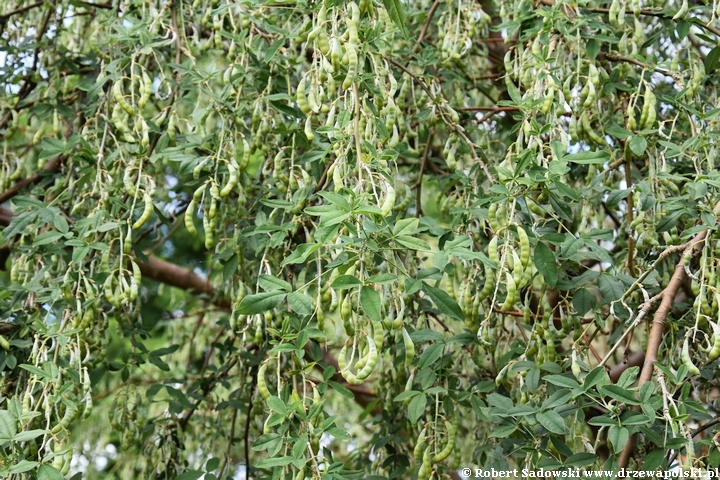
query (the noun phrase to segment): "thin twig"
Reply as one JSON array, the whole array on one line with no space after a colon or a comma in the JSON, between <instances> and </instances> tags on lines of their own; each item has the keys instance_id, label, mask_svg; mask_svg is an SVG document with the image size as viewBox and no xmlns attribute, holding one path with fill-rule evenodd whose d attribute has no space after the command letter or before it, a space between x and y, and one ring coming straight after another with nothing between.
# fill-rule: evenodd
<instances>
[{"instance_id":1,"label":"thin twig","mask_svg":"<svg viewBox=\"0 0 720 480\"><path fill-rule=\"evenodd\" d=\"M44 2L38 2L30 4L18 8L7 13L0 15L0 23L7 21L11 17L15 15L20 14L44 4Z\"/></svg>"},{"instance_id":2,"label":"thin twig","mask_svg":"<svg viewBox=\"0 0 720 480\"><path fill-rule=\"evenodd\" d=\"M428 135L427 143L422 156L420 169L417 180L411 188L416 190L416 208L415 217L420 218L422 214L422 180L424 173L425 167L428 161L429 152L431 149L432 142L434 135L434 129L431 129Z\"/></svg>"},{"instance_id":3,"label":"thin twig","mask_svg":"<svg viewBox=\"0 0 720 480\"><path fill-rule=\"evenodd\" d=\"M231 450L235 432L235 427L237 418L237 414L238 410L234 408L231 421L231 429L228 441L228 446L226 452L225 458L219 474L219 478L223 478L222 476L229 462ZM248 419L250 416L248 414Z\"/></svg>"},{"instance_id":4,"label":"thin twig","mask_svg":"<svg viewBox=\"0 0 720 480\"><path fill-rule=\"evenodd\" d=\"M671 77L680 85L685 85L679 73L670 71L644 63L636 59L602 52L599 55L600 58L604 58L611 61L617 61L632 64L641 67L645 69L652 70L663 75Z\"/></svg>"},{"instance_id":5,"label":"thin twig","mask_svg":"<svg viewBox=\"0 0 720 480\"><path fill-rule=\"evenodd\" d=\"M695 17L681 19L694 24L720 37L720 30L707 24L702 20L696 17ZM647 16L663 18L672 20L672 16L664 13L662 11L644 10L640 10L639 15L642 16ZM585 10L596 13L603 13L607 14L610 10L606 8L583 8Z\"/></svg>"},{"instance_id":6,"label":"thin twig","mask_svg":"<svg viewBox=\"0 0 720 480\"><path fill-rule=\"evenodd\" d=\"M511 106L501 106L503 107L497 106L470 106L466 107L461 107L460 110L465 111L486 111L495 113L507 111L519 111L520 109L519 107Z\"/></svg>"},{"instance_id":7,"label":"thin twig","mask_svg":"<svg viewBox=\"0 0 720 480\"><path fill-rule=\"evenodd\" d=\"M245 478L250 478L249 472L250 472L249 446L249 442L250 422L251 416L249 413L246 417L246 419L243 439L244 443L245 467ZM253 400L256 383L257 375L253 374L251 377L251 382L248 404L248 412L250 412L253 407Z\"/></svg>"},{"instance_id":8,"label":"thin twig","mask_svg":"<svg viewBox=\"0 0 720 480\"><path fill-rule=\"evenodd\" d=\"M634 196L632 192L632 174L631 170L632 162L632 151L630 150L629 143L622 146L625 148L625 154L624 156L626 161L624 169L625 171L625 175L626 187L630 192L627 198L627 204L626 223L628 231L634 219ZM628 238L628 248L627 261L628 271L631 277L635 278L634 257L634 248L635 250L634 238L629 233Z\"/></svg>"},{"instance_id":9,"label":"thin twig","mask_svg":"<svg viewBox=\"0 0 720 480\"><path fill-rule=\"evenodd\" d=\"M428 135L426 144L421 161L420 169L418 174L418 178L411 188L411 189L415 189L421 186L424 171L431 147L434 135L434 129L431 129Z\"/></svg>"},{"instance_id":10,"label":"thin twig","mask_svg":"<svg viewBox=\"0 0 720 480\"><path fill-rule=\"evenodd\" d=\"M687 275L684 266L686 257L697 255L700 251L707 235L707 230L698 234L688 245L676 266L670 281L661 294L661 302L653 317L653 322L649 336L643 367L638 382L638 388L652 379L654 364L657 360L659 349L663 339L667 318L672 308L676 296ZM633 434L618 458L618 468L626 468L635 449L636 441L636 434ZM715 207L714 211L716 215L720 207L720 201Z\"/></svg>"},{"instance_id":11,"label":"thin twig","mask_svg":"<svg viewBox=\"0 0 720 480\"><path fill-rule=\"evenodd\" d=\"M435 0L429 11L419 36L417 44L415 48L419 49L421 43L423 42L431 21L439 5L439 0Z\"/></svg>"}]
</instances>

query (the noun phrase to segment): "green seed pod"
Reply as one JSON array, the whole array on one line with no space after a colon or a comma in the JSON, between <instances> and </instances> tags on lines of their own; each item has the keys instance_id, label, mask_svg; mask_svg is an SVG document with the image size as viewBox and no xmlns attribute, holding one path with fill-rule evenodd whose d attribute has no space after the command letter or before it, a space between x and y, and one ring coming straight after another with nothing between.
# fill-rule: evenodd
<instances>
[{"instance_id":1,"label":"green seed pod","mask_svg":"<svg viewBox=\"0 0 720 480\"><path fill-rule=\"evenodd\" d=\"M144 201L144 209L142 214L134 224L130 227L134 230L140 229L150 218L152 214L153 210L153 205L151 196L145 191L143 199Z\"/></svg>"},{"instance_id":2,"label":"green seed pod","mask_svg":"<svg viewBox=\"0 0 720 480\"><path fill-rule=\"evenodd\" d=\"M192 236L197 236L197 229L194 224L193 219L194 215L194 211L197 206L197 202L193 199L188 206L184 214L184 220L186 228Z\"/></svg>"},{"instance_id":3,"label":"green seed pod","mask_svg":"<svg viewBox=\"0 0 720 480\"><path fill-rule=\"evenodd\" d=\"M297 103L303 114L308 115L310 114L312 110L309 104L307 95L306 91L305 80L303 77L298 84L296 98Z\"/></svg>"},{"instance_id":4,"label":"green seed pod","mask_svg":"<svg viewBox=\"0 0 720 480\"><path fill-rule=\"evenodd\" d=\"M479 302L481 302L487 298L491 294L493 289L495 285L495 277L494 270L488 266L484 266L485 274L485 281L484 285L482 289L477 296Z\"/></svg>"},{"instance_id":5,"label":"green seed pod","mask_svg":"<svg viewBox=\"0 0 720 480\"><path fill-rule=\"evenodd\" d=\"M306 136L307 139L312 142L315 138L312 128L312 117L308 116L305 123L304 132Z\"/></svg>"},{"instance_id":6,"label":"green seed pod","mask_svg":"<svg viewBox=\"0 0 720 480\"><path fill-rule=\"evenodd\" d=\"M444 448L439 452L432 458L433 463L437 463L441 462L447 458L452 452L455 446L455 442L457 430L457 427L451 423L445 420L445 425L448 433L447 442Z\"/></svg>"},{"instance_id":7,"label":"green seed pod","mask_svg":"<svg viewBox=\"0 0 720 480\"><path fill-rule=\"evenodd\" d=\"M405 328L403 326L402 332L404 344L405 358L405 365L408 369L411 365L415 357L415 347L413 342L410 336Z\"/></svg>"},{"instance_id":8,"label":"green seed pod","mask_svg":"<svg viewBox=\"0 0 720 480\"><path fill-rule=\"evenodd\" d=\"M424 427L421 431L417 439L413 452L413 456L416 464L421 464L422 460L423 454L427 446L425 439L427 431L427 427Z\"/></svg>"},{"instance_id":9,"label":"green seed pod","mask_svg":"<svg viewBox=\"0 0 720 480\"><path fill-rule=\"evenodd\" d=\"M143 70L142 77L141 95L138 101L138 107L142 109L147 103L152 93L152 81L148 74Z\"/></svg>"},{"instance_id":10,"label":"green seed pod","mask_svg":"<svg viewBox=\"0 0 720 480\"><path fill-rule=\"evenodd\" d=\"M352 84L354 78L357 73L358 59L357 52L353 43L346 43L346 53L348 57L348 72L346 77L342 84L342 88L346 90L349 89Z\"/></svg>"},{"instance_id":11,"label":"green seed pod","mask_svg":"<svg viewBox=\"0 0 720 480\"><path fill-rule=\"evenodd\" d=\"M271 394L266 384L265 374L267 367L267 363L263 363L259 368L257 374L257 387L259 392L265 400L271 396Z\"/></svg>"},{"instance_id":12,"label":"green seed pod","mask_svg":"<svg viewBox=\"0 0 720 480\"><path fill-rule=\"evenodd\" d=\"M128 115L132 117L136 115L136 113L132 106L124 99L122 88L122 82L119 80L114 83L113 88L114 99Z\"/></svg>"},{"instance_id":13,"label":"green seed pod","mask_svg":"<svg viewBox=\"0 0 720 480\"><path fill-rule=\"evenodd\" d=\"M500 308L503 311L510 311L513 307L516 301L517 293L517 288L516 283L512 275L508 272L506 272L506 283L507 293L506 298L504 302Z\"/></svg>"},{"instance_id":14,"label":"green seed pod","mask_svg":"<svg viewBox=\"0 0 720 480\"><path fill-rule=\"evenodd\" d=\"M693 375L698 375L701 373L697 366L694 365L690 356L689 350L688 337L686 336L684 340L683 346L682 348L681 359L683 363L687 367L690 374Z\"/></svg>"}]
</instances>

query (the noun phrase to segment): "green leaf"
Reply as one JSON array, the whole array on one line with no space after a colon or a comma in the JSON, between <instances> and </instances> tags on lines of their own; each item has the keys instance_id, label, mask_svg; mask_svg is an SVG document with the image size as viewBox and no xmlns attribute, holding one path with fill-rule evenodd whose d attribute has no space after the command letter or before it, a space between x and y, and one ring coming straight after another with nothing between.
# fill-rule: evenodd
<instances>
[{"instance_id":1,"label":"green leaf","mask_svg":"<svg viewBox=\"0 0 720 480\"><path fill-rule=\"evenodd\" d=\"M624 295L624 287L622 283L609 274L602 274L598 279L598 287L604 300L609 303L610 302L618 300Z\"/></svg>"},{"instance_id":2,"label":"green leaf","mask_svg":"<svg viewBox=\"0 0 720 480\"><path fill-rule=\"evenodd\" d=\"M588 466L594 463L598 458L595 454L587 452L581 452L569 456L565 461L563 465L578 468Z\"/></svg>"},{"instance_id":3,"label":"green leaf","mask_svg":"<svg viewBox=\"0 0 720 480\"><path fill-rule=\"evenodd\" d=\"M39 466L38 470L37 475L38 480L63 480L64 478L60 471L53 467L49 465L43 465L45 464Z\"/></svg>"},{"instance_id":4,"label":"green leaf","mask_svg":"<svg viewBox=\"0 0 720 480\"><path fill-rule=\"evenodd\" d=\"M60 140L53 137L46 137L42 139L40 144L42 151L38 158L42 160L52 158L64 153L66 147L64 142Z\"/></svg>"},{"instance_id":5,"label":"green leaf","mask_svg":"<svg viewBox=\"0 0 720 480\"><path fill-rule=\"evenodd\" d=\"M440 289L432 287L423 282L423 288L424 290L442 313L450 317L460 321L464 320L464 314L461 308L454 299L453 299L444 291Z\"/></svg>"},{"instance_id":6,"label":"green leaf","mask_svg":"<svg viewBox=\"0 0 720 480\"><path fill-rule=\"evenodd\" d=\"M543 378L550 383L557 386L564 387L572 389L579 389L581 385L573 379L569 377L561 375L548 375Z\"/></svg>"},{"instance_id":7,"label":"green leaf","mask_svg":"<svg viewBox=\"0 0 720 480\"><path fill-rule=\"evenodd\" d=\"M349 399L354 399L354 395L350 389L339 383L334 381L331 381L327 383L337 392L343 396Z\"/></svg>"},{"instance_id":8,"label":"green leaf","mask_svg":"<svg viewBox=\"0 0 720 480\"><path fill-rule=\"evenodd\" d=\"M266 50L264 60L267 64L273 58L278 50L285 42L285 38L281 38L277 40Z\"/></svg>"},{"instance_id":9,"label":"green leaf","mask_svg":"<svg viewBox=\"0 0 720 480\"><path fill-rule=\"evenodd\" d=\"M13 440L17 442L22 442L34 439L35 438L48 432L47 430L39 429L33 429L35 430L22 431L13 437Z\"/></svg>"},{"instance_id":10,"label":"green leaf","mask_svg":"<svg viewBox=\"0 0 720 480\"><path fill-rule=\"evenodd\" d=\"M586 375L583 381L583 389L586 391L603 381L607 377L607 373L603 367L597 367Z\"/></svg>"},{"instance_id":11,"label":"green leaf","mask_svg":"<svg viewBox=\"0 0 720 480\"><path fill-rule=\"evenodd\" d=\"M69 229L69 225L67 221L64 216L60 215L57 215L53 220L53 224L58 231L63 234L64 234L68 233Z\"/></svg>"},{"instance_id":12,"label":"green leaf","mask_svg":"<svg viewBox=\"0 0 720 480\"><path fill-rule=\"evenodd\" d=\"M359 286L363 284L359 279L351 275L342 275L337 277L331 286L336 290L342 290L354 288Z\"/></svg>"},{"instance_id":13,"label":"green leaf","mask_svg":"<svg viewBox=\"0 0 720 480\"><path fill-rule=\"evenodd\" d=\"M399 219L395 224L393 228L393 236L408 235L412 235L417 230L419 223L419 219L412 217L414 218Z\"/></svg>"},{"instance_id":14,"label":"green leaf","mask_svg":"<svg viewBox=\"0 0 720 480\"><path fill-rule=\"evenodd\" d=\"M411 391L406 391L402 392L392 400L396 402L405 400L405 399L414 397L423 393L419 391L409 390Z\"/></svg>"},{"instance_id":15,"label":"green leaf","mask_svg":"<svg viewBox=\"0 0 720 480\"><path fill-rule=\"evenodd\" d=\"M541 242L538 242L534 251L534 263L538 270L542 275L546 283L550 288L554 288L557 282L558 270L555 256L548 246Z\"/></svg>"},{"instance_id":16,"label":"green leaf","mask_svg":"<svg viewBox=\"0 0 720 480\"><path fill-rule=\"evenodd\" d=\"M293 311L298 314L303 315L311 315L314 310L312 301L309 296L301 292L297 291L289 294L287 298L288 304Z\"/></svg>"},{"instance_id":17,"label":"green leaf","mask_svg":"<svg viewBox=\"0 0 720 480\"><path fill-rule=\"evenodd\" d=\"M211 472L215 470L220 466L220 462L221 462L220 458L214 457L213 457L206 462L205 468L206 472Z\"/></svg>"},{"instance_id":18,"label":"green leaf","mask_svg":"<svg viewBox=\"0 0 720 480\"><path fill-rule=\"evenodd\" d=\"M419 368L424 368L429 366L435 363L440 357L443 353L444 349L444 344L433 344L424 349L424 350L417 362Z\"/></svg>"},{"instance_id":19,"label":"green leaf","mask_svg":"<svg viewBox=\"0 0 720 480\"><path fill-rule=\"evenodd\" d=\"M252 446L252 450L257 451L267 450L272 448L276 446L278 442L282 444L283 438L277 433L273 432L268 434L264 434L257 439Z\"/></svg>"},{"instance_id":20,"label":"green leaf","mask_svg":"<svg viewBox=\"0 0 720 480\"><path fill-rule=\"evenodd\" d=\"M263 290L270 291L276 291L281 290L287 292L292 292L292 285L286 281L275 277L270 275L263 274L258 277L258 284Z\"/></svg>"},{"instance_id":21,"label":"green leaf","mask_svg":"<svg viewBox=\"0 0 720 480\"><path fill-rule=\"evenodd\" d=\"M400 235L395 240L401 245L412 250L422 250L429 251L430 249L428 244L422 240L410 236L404 235Z\"/></svg>"},{"instance_id":22,"label":"green leaf","mask_svg":"<svg viewBox=\"0 0 720 480\"><path fill-rule=\"evenodd\" d=\"M242 299L236 310L238 314L248 315L252 315L265 312L278 306L285 298L287 294L284 292L270 291L272 292L264 292L247 296Z\"/></svg>"},{"instance_id":23,"label":"green leaf","mask_svg":"<svg viewBox=\"0 0 720 480\"><path fill-rule=\"evenodd\" d=\"M692 25L688 20L679 19L676 26L676 30L678 37L680 41L684 39L688 34ZM706 69L707 72L707 66Z\"/></svg>"},{"instance_id":24,"label":"green leaf","mask_svg":"<svg viewBox=\"0 0 720 480\"><path fill-rule=\"evenodd\" d=\"M396 281L398 277L396 275L387 273L380 274L374 275L368 278L365 282L365 284L373 284L386 285L391 284Z\"/></svg>"},{"instance_id":25,"label":"green leaf","mask_svg":"<svg viewBox=\"0 0 720 480\"><path fill-rule=\"evenodd\" d=\"M291 456L285 456L283 457L269 458L261 460L255 465L258 468L270 468L283 467L292 463L295 459Z\"/></svg>"},{"instance_id":26,"label":"green leaf","mask_svg":"<svg viewBox=\"0 0 720 480\"><path fill-rule=\"evenodd\" d=\"M586 48L588 57L591 61L594 61L598 54L600 50L600 44L597 40L593 39L589 39L586 44Z\"/></svg>"},{"instance_id":27,"label":"green leaf","mask_svg":"<svg viewBox=\"0 0 720 480\"><path fill-rule=\"evenodd\" d=\"M34 242L33 240L33 245L38 246L57 242L57 240L64 236L62 233L55 231L48 231L50 232L45 232L35 237Z\"/></svg>"},{"instance_id":28,"label":"green leaf","mask_svg":"<svg viewBox=\"0 0 720 480\"><path fill-rule=\"evenodd\" d=\"M619 425L614 425L609 428L607 436L608 440L611 444L615 453L618 453L623 450L629 438L629 431L627 428L618 426Z\"/></svg>"},{"instance_id":29,"label":"green leaf","mask_svg":"<svg viewBox=\"0 0 720 480\"><path fill-rule=\"evenodd\" d=\"M39 379L50 379L51 377L47 372L39 368L32 365L26 364L21 364L20 367L29 372L36 375Z\"/></svg>"},{"instance_id":30,"label":"green leaf","mask_svg":"<svg viewBox=\"0 0 720 480\"><path fill-rule=\"evenodd\" d=\"M591 418L588 422L589 424L595 426L609 426L618 425L618 420L614 419L607 415L598 416Z\"/></svg>"},{"instance_id":31,"label":"green leaf","mask_svg":"<svg viewBox=\"0 0 720 480\"><path fill-rule=\"evenodd\" d=\"M553 433L561 435L565 434L565 427L563 418L559 414L554 411L550 411L546 412L540 412L535 415L538 421L544 428Z\"/></svg>"},{"instance_id":32,"label":"green leaf","mask_svg":"<svg viewBox=\"0 0 720 480\"><path fill-rule=\"evenodd\" d=\"M503 395L495 393L492 393L487 396L488 403L504 412L508 412L509 410L513 408L513 403L511 399Z\"/></svg>"},{"instance_id":33,"label":"green leaf","mask_svg":"<svg viewBox=\"0 0 720 480\"><path fill-rule=\"evenodd\" d=\"M427 401L426 395L424 394L413 397L408 406L408 418L411 423L417 423L420 417L424 414Z\"/></svg>"},{"instance_id":34,"label":"green leaf","mask_svg":"<svg viewBox=\"0 0 720 480\"><path fill-rule=\"evenodd\" d=\"M641 136L635 135L630 139L629 144L630 149L635 155L640 156L644 153L647 147L647 142L645 138Z\"/></svg>"},{"instance_id":35,"label":"green leaf","mask_svg":"<svg viewBox=\"0 0 720 480\"><path fill-rule=\"evenodd\" d=\"M349 440L352 438L347 432L336 427L332 427L325 431L327 433L341 440Z\"/></svg>"},{"instance_id":36,"label":"green leaf","mask_svg":"<svg viewBox=\"0 0 720 480\"><path fill-rule=\"evenodd\" d=\"M268 407L273 411L282 415L287 415L287 408L283 400L276 396L271 396L266 399L266 403Z\"/></svg>"},{"instance_id":37,"label":"green leaf","mask_svg":"<svg viewBox=\"0 0 720 480\"><path fill-rule=\"evenodd\" d=\"M580 288L575 291L572 298L573 306L579 316L583 316L589 311L595 307L596 301L595 297L592 292L585 288Z\"/></svg>"},{"instance_id":38,"label":"green leaf","mask_svg":"<svg viewBox=\"0 0 720 480\"><path fill-rule=\"evenodd\" d=\"M290 255L282 262L281 266L283 267L289 264L296 264L305 262L309 256L320 248L322 246L319 244L302 244L298 245L294 252Z\"/></svg>"},{"instance_id":39,"label":"green leaf","mask_svg":"<svg viewBox=\"0 0 720 480\"><path fill-rule=\"evenodd\" d=\"M10 466L9 471L12 474L18 474L30 471L37 467L39 463L34 461L30 461L23 459L18 462L17 464Z\"/></svg>"},{"instance_id":40,"label":"green leaf","mask_svg":"<svg viewBox=\"0 0 720 480\"><path fill-rule=\"evenodd\" d=\"M0 410L0 442L6 442L11 440L17 433L17 418L10 411L6 410Z\"/></svg>"},{"instance_id":41,"label":"green leaf","mask_svg":"<svg viewBox=\"0 0 720 480\"><path fill-rule=\"evenodd\" d=\"M714 72L715 69L717 69L718 63L720 60L720 45L716 46L708 52L704 62L705 70L708 75Z\"/></svg>"},{"instance_id":42,"label":"green leaf","mask_svg":"<svg viewBox=\"0 0 720 480\"><path fill-rule=\"evenodd\" d=\"M408 40L409 36L407 26L408 22L407 21L406 14L399 0L382 0L389 16L393 22L400 30L404 38Z\"/></svg>"},{"instance_id":43,"label":"green leaf","mask_svg":"<svg viewBox=\"0 0 720 480\"><path fill-rule=\"evenodd\" d=\"M579 164L602 164L606 162L610 159L610 153L603 151L587 151L573 154L569 154L562 157L563 160L574 163Z\"/></svg>"},{"instance_id":44,"label":"green leaf","mask_svg":"<svg viewBox=\"0 0 720 480\"><path fill-rule=\"evenodd\" d=\"M512 81L507 84L507 91L513 102L515 106L520 106L522 103L522 97L518 89Z\"/></svg>"},{"instance_id":45,"label":"green leaf","mask_svg":"<svg viewBox=\"0 0 720 480\"><path fill-rule=\"evenodd\" d=\"M489 438L505 438L514 433L517 428L517 425L503 425L499 426L494 426L489 434Z\"/></svg>"},{"instance_id":46,"label":"green leaf","mask_svg":"<svg viewBox=\"0 0 720 480\"><path fill-rule=\"evenodd\" d=\"M603 393L621 402L631 405L640 405L641 402L637 399L633 393L623 388L616 385L603 385L598 389Z\"/></svg>"},{"instance_id":47,"label":"green leaf","mask_svg":"<svg viewBox=\"0 0 720 480\"><path fill-rule=\"evenodd\" d=\"M381 309L382 301L379 294L373 289L367 286L363 286L360 293L360 303L364 312L372 321L379 322L382 320L381 313Z\"/></svg>"},{"instance_id":48,"label":"green leaf","mask_svg":"<svg viewBox=\"0 0 720 480\"><path fill-rule=\"evenodd\" d=\"M665 450L662 448L657 448L646 454L643 463L643 469L646 471L654 471L660 468L664 464ZM712 452L718 452L718 449L713 449ZM717 464L712 466L717 467Z\"/></svg>"}]
</instances>

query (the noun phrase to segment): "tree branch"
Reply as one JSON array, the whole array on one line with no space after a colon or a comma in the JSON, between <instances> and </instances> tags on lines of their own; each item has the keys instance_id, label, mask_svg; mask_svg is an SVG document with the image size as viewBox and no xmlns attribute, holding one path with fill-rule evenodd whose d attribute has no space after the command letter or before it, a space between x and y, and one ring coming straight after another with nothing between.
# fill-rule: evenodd
<instances>
[{"instance_id":1,"label":"tree branch","mask_svg":"<svg viewBox=\"0 0 720 480\"><path fill-rule=\"evenodd\" d=\"M4 203L20 193L20 191L32 185L41 181L44 176L45 175L41 172L34 174L31 176L17 182L12 186L0 194L0 204ZM43 168L43 172L54 172L59 169L65 157L63 154L48 161Z\"/></svg>"},{"instance_id":2,"label":"tree branch","mask_svg":"<svg viewBox=\"0 0 720 480\"><path fill-rule=\"evenodd\" d=\"M194 294L201 294L206 295L212 298L217 296L217 291L214 285L210 281L199 276L191 270L184 268L156 257L149 257L148 264L137 259L135 261L139 267L144 278L152 279L165 284L186 290ZM229 309L231 305L230 301L225 298L216 298L213 302L218 306L225 309Z\"/></svg>"},{"instance_id":3,"label":"tree branch","mask_svg":"<svg viewBox=\"0 0 720 480\"><path fill-rule=\"evenodd\" d=\"M600 59L604 58L611 61L629 63L645 69L652 70L663 75L673 78L678 85L683 85L684 83L679 73L666 70L644 63L636 59L602 52L598 55Z\"/></svg>"},{"instance_id":4,"label":"tree branch","mask_svg":"<svg viewBox=\"0 0 720 480\"><path fill-rule=\"evenodd\" d=\"M643 366L638 383L638 387L651 380L655 363L658 357L658 352L663 339L667 318L672 308L674 300L686 277L685 266L685 257L699 254L708 231L702 231L688 245L676 266L670 281L661 294L661 301L654 315ZM630 438L618 459L618 468L626 468L635 449L636 443L636 434L633 434ZM720 203L715 207L716 211Z\"/></svg>"},{"instance_id":5,"label":"tree branch","mask_svg":"<svg viewBox=\"0 0 720 480\"><path fill-rule=\"evenodd\" d=\"M423 42L431 21L439 5L439 0L435 0L429 11L418 38L416 49L418 49L421 43Z\"/></svg>"},{"instance_id":6,"label":"tree branch","mask_svg":"<svg viewBox=\"0 0 720 480\"><path fill-rule=\"evenodd\" d=\"M20 7L16 8L16 9L1 15L0 16L0 24L4 23L11 17L15 15L21 14L32 9L43 5L45 2L38 2L30 4Z\"/></svg>"}]
</instances>

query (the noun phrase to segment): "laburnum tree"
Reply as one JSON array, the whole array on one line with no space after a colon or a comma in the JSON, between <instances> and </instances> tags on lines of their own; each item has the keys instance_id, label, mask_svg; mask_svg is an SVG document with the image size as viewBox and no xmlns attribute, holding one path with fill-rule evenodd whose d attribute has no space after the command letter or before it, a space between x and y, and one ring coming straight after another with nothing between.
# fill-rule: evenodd
<instances>
[{"instance_id":1,"label":"laburnum tree","mask_svg":"<svg viewBox=\"0 0 720 480\"><path fill-rule=\"evenodd\" d=\"M718 467L720 246L718 149L719 3L670 0L324 0L108 0L5 0L0 8L0 476L14 478L148 478L399 479L460 478L461 468L532 471L658 470Z\"/></svg>"}]
</instances>

